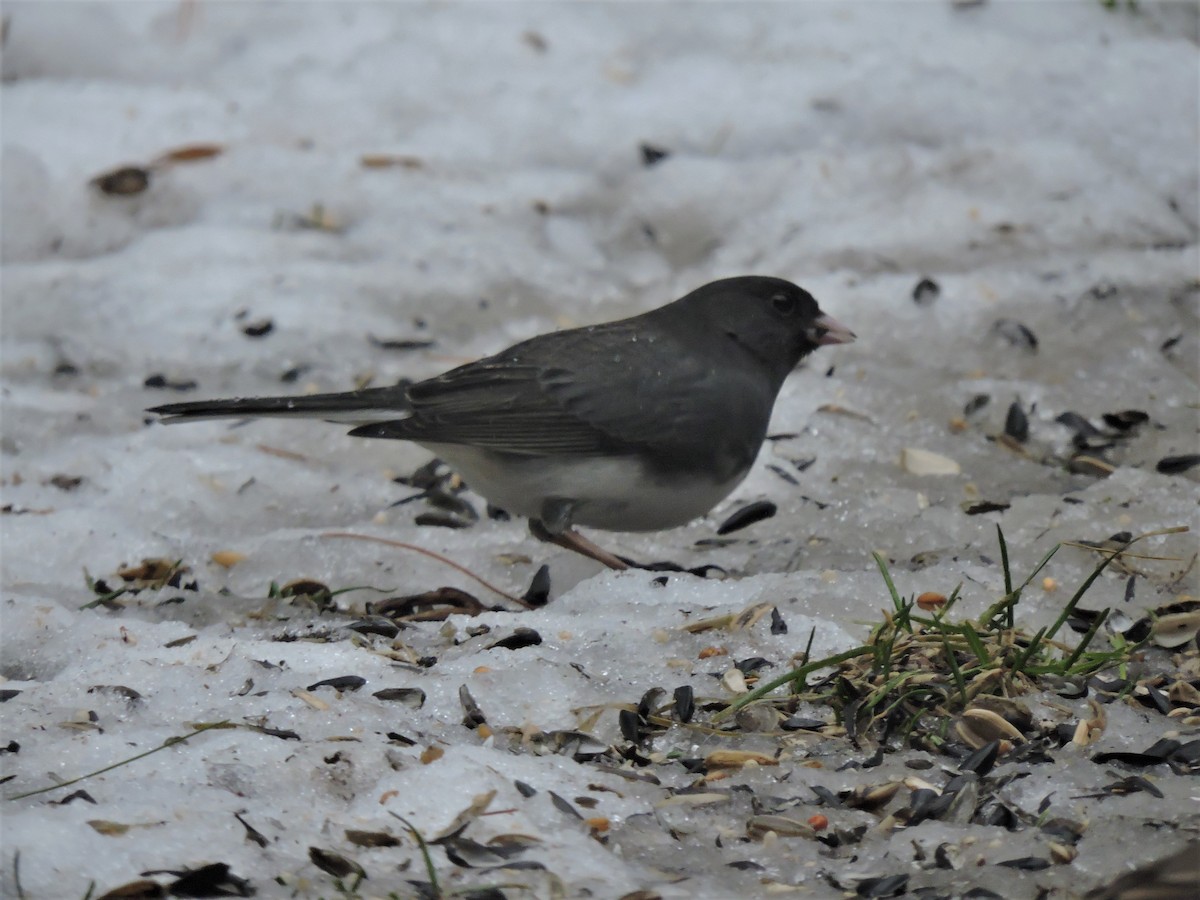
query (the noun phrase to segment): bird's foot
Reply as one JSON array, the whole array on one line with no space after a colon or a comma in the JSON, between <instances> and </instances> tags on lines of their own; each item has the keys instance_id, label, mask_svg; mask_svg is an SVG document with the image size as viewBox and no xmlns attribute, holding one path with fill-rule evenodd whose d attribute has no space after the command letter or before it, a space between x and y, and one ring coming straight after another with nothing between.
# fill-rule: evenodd
<instances>
[{"instance_id":1,"label":"bird's foot","mask_svg":"<svg viewBox=\"0 0 1200 900\"><path fill-rule=\"evenodd\" d=\"M594 543L580 534L572 528L567 528L559 533L550 532L544 524L534 519L530 519L529 526L531 533L540 540L571 550L594 560L614 570L625 571L631 566L625 561Z\"/></svg>"}]
</instances>

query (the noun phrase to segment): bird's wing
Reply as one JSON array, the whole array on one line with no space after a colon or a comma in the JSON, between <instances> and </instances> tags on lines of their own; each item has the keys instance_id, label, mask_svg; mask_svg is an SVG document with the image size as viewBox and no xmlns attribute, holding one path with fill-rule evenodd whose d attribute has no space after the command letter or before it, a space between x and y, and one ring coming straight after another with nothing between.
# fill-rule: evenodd
<instances>
[{"instance_id":1,"label":"bird's wing","mask_svg":"<svg viewBox=\"0 0 1200 900\"><path fill-rule=\"evenodd\" d=\"M503 452L534 456L561 454L601 454L609 448L609 440L603 432L565 410L544 389L541 382L543 370L537 366L502 363L489 359L473 363L420 383L409 389L414 412L407 418L360 426L349 433L356 436L403 439L429 443L463 444Z\"/></svg>"},{"instance_id":2,"label":"bird's wing","mask_svg":"<svg viewBox=\"0 0 1200 900\"><path fill-rule=\"evenodd\" d=\"M412 416L360 427L352 434L439 443L457 443L528 456L595 455L626 451L645 444L646 434L653 434L655 447L667 451L677 446L685 450L711 438L719 413L705 404L681 402L698 391L703 396L707 384L721 374L691 355L680 353L678 344L665 335L648 336L644 330L624 321L534 338L500 354L455 369L409 388Z\"/></svg>"}]
</instances>

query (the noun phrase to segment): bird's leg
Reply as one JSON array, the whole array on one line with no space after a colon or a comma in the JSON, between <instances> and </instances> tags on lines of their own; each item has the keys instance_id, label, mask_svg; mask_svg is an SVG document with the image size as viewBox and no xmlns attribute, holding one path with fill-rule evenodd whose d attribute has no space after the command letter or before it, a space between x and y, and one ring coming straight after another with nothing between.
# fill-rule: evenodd
<instances>
[{"instance_id":1,"label":"bird's leg","mask_svg":"<svg viewBox=\"0 0 1200 900\"><path fill-rule=\"evenodd\" d=\"M557 545L581 554L615 570L621 571L630 568L626 562L584 537L572 528L568 527L557 533L552 532L538 519L529 519L530 532L540 540Z\"/></svg>"}]
</instances>

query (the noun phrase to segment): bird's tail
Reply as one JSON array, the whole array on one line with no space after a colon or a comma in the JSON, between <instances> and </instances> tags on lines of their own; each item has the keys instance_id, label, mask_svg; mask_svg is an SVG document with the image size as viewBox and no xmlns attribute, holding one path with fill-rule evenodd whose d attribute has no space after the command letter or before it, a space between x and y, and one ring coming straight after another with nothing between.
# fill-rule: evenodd
<instances>
[{"instance_id":1,"label":"bird's tail","mask_svg":"<svg viewBox=\"0 0 1200 900\"><path fill-rule=\"evenodd\" d=\"M171 403L151 408L146 411L159 415L166 424L220 418L281 417L314 418L345 424L363 424L405 418L412 410L406 396L407 383L398 385L345 392L299 396L234 398Z\"/></svg>"}]
</instances>

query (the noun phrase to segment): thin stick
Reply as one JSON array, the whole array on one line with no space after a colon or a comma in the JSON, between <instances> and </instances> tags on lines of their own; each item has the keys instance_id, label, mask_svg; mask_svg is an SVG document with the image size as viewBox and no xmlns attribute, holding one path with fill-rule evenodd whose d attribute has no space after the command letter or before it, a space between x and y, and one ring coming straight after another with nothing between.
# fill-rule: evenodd
<instances>
[{"instance_id":1,"label":"thin stick","mask_svg":"<svg viewBox=\"0 0 1200 900\"><path fill-rule=\"evenodd\" d=\"M492 584L460 564L438 553L413 544L375 536L348 532L326 532L319 535L324 538L343 538L377 543L395 548L409 550L424 555L440 562L462 573L496 594L527 609L535 609L532 605Z\"/></svg>"},{"instance_id":2,"label":"thin stick","mask_svg":"<svg viewBox=\"0 0 1200 900\"><path fill-rule=\"evenodd\" d=\"M1062 543L1061 546L1104 554L1116 554L1125 559L1132 559L1152 561L1159 561L1182 562L1184 557L1176 557L1141 554L1136 554L1115 548L1099 546L1068 541Z\"/></svg>"},{"instance_id":3,"label":"thin stick","mask_svg":"<svg viewBox=\"0 0 1200 900\"><path fill-rule=\"evenodd\" d=\"M1184 533L1190 530L1188 526L1177 526L1144 533L1131 538L1121 548L1088 548L1102 555L1102 560L1078 589L1063 609L1047 634L1047 639L1052 639L1067 620L1090 587L1110 564L1125 554L1129 547L1146 538L1180 533Z\"/></svg>"}]
</instances>

